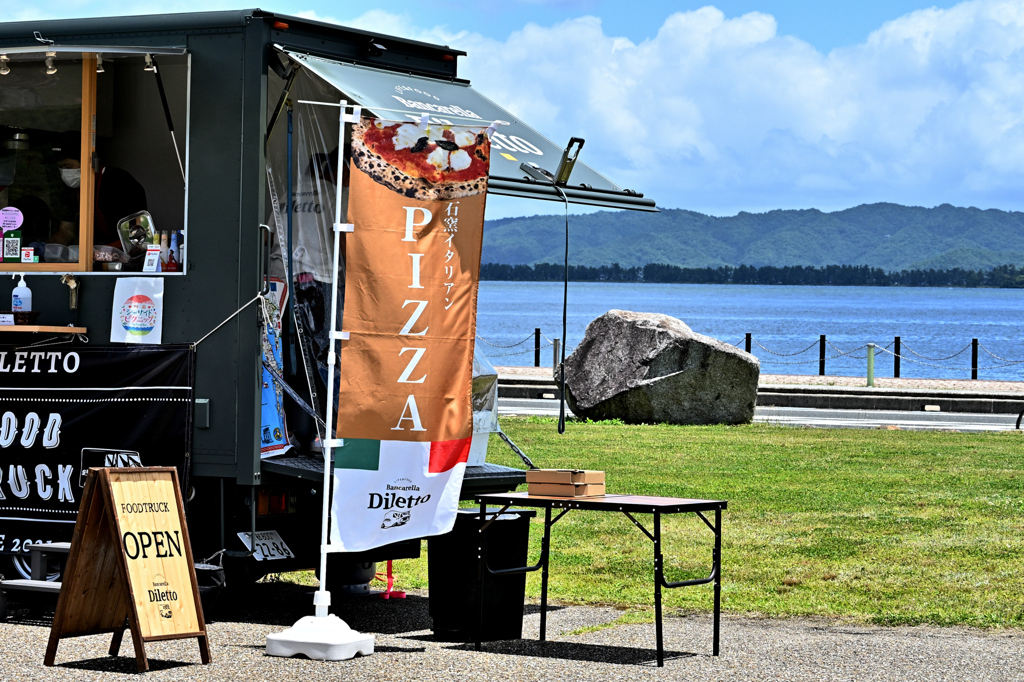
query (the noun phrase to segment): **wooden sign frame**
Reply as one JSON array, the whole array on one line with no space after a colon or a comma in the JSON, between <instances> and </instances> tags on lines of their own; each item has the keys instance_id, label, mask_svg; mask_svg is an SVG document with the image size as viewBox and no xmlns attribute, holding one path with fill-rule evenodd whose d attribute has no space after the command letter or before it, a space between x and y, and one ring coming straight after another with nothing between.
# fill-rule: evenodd
<instances>
[{"instance_id":1,"label":"wooden sign frame","mask_svg":"<svg viewBox=\"0 0 1024 682\"><path fill-rule=\"evenodd\" d=\"M108 655L117 656L126 627L130 628L139 672L150 669L144 642L176 639L197 638L203 664L209 664L211 659L176 467L137 467L132 468L90 468L83 494L44 661L45 666L53 666L60 639L102 633L113 633ZM176 586L178 590L191 592L180 596L183 600L191 598L195 617L188 611L189 631L152 634L153 626L147 620L145 630L142 623L150 614L139 611L145 595L135 594L127 539L115 506L114 484L166 480L168 474L174 490L175 509L165 511L176 512L181 534L179 553L187 563L190 585Z\"/></svg>"}]
</instances>

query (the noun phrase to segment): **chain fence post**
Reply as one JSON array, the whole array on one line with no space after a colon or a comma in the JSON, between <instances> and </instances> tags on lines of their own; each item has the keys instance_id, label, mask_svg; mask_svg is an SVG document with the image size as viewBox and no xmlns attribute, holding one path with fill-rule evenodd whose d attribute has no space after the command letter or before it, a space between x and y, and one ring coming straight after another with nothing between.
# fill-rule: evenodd
<instances>
[{"instance_id":1,"label":"chain fence post","mask_svg":"<svg viewBox=\"0 0 1024 682\"><path fill-rule=\"evenodd\" d=\"M972 338L972 352L971 375L971 380L978 380L978 348L979 346L977 338Z\"/></svg>"},{"instance_id":2,"label":"chain fence post","mask_svg":"<svg viewBox=\"0 0 1024 682\"><path fill-rule=\"evenodd\" d=\"M558 337L553 340L553 373L557 373L560 360L560 351L561 341Z\"/></svg>"},{"instance_id":3,"label":"chain fence post","mask_svg":"<svg viewBox=\"0 0 1024 682\"><path fill-rule=\"evenodd\" d=\"M534 335L535 347L534 351L535 367L540 367L541 357L541 328L535 328Z\"/></svg>"},{"instance_id":4,"label":"chain fence post","mask_svg":"<svg viewBox=\"0 0 1024 682\"><path fill-rule=\"evenodd\" d=\"M745 350L747 353L751 353L752 345L752 334L748 331L745 335Z\"/></svg>"},{"instance_id":5,"label":"chain fence post","mask_svg":"<svg viewBox=\"0 0 1024 682\"><path fill-rule=\"evenodd\" d=\"M874 370L875 348L875 344L869 343L867 346L867 387L874 387Z\"/></svg>"},{"instance_id":6,"label":"chain fence post","mask_svg":"<svg viewBox=\"0 0 1024 682\"><path fill-rule=\"evenodd\" d=\"M819 340L819 375L824 377L826 372L825 368L826 356L826 335L822 334Z\"/></svg>"},{"instance_id":7,"label":"chain fence post","mask_svg":"<svg viewBox=\"0 0 1024 682\"><path fill-rule=\"evenodd\" d=\"M894 340L894 365L893 374L894 378L900 378L901 364L900 366L901 356L901 336L896 336Z\"/></svg>"}]
</instances>

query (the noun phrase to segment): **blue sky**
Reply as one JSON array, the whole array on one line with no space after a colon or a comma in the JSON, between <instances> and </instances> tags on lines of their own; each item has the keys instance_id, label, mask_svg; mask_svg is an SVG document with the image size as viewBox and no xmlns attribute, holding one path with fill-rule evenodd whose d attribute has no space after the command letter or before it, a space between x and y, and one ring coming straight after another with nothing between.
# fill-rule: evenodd
<instances>
[{"instance_id":1,"label":"blue sky","mask_svg":"<svg viewBox=\"0 0 1024 682\"><path fill-rule=\"evenodd\" d=\"M1024 0L974 0L932 3L905 0L842 2L795 0L720 0L707 6L699 2L608 2L601 0L394 0L367 4L284 0L263 8L454 46L470 53L460 60L460 72L485 94L515 112L557 142L576 134L588 140L581 159L622 185L643 191L664 206L721 215L786 208L838 209L880 201L929 206L944 204L1024 211ZM121 2L112 0L70 0L15 10L11 20L228 8L226 3L202 4L180 0ZM490 217L552 211L548 204L511 201L493 203Z\"/></svg>"},{"instance_id":2,"label":"blue sky","mask_svg":"<svg viewBox=\"0 0 1024 682\"><path fill-rule=\"evenodd\" d=\"M728 17L736 17L751 12L764 12L775 17L780 33L794 36L825 52L837 47L856 44L865 40L869 33L888 21L918 9L933 7L951 7L955 2L926 2L919 0L862 0L858 2L827 0L722 0L717 2L683 1L669 2L663 1L617 2L597 0L442 0L431 2L420 0L374 2L374 8L410 16L419 26L433 26L439 22L453 29L474 31L491 38L502 39L528 23L551 25L571 18L587 15L599 16L606 27L614 27L615 33L638 43L655 36L667 17L673 13L696 10L709 4L718 8ZM352 19L363 13L358 10L343 11L335 2L301 3L303 8L344 19Z\"/></svg>"}]
</instances>

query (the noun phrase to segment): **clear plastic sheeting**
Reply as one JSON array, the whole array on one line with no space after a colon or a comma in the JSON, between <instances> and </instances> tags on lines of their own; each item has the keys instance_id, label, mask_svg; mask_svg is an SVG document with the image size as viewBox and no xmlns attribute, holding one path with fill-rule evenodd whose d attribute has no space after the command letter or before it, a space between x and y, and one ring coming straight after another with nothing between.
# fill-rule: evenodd
<instances>
[{"instance_id":1,"label":"clear plastic sheeting","mask_svg":"<svg viewBox=\"0 0 1024 682\"><path fill-rule=\"evenodd\" d=\"M296 103L300 100L336 102L345 96L302 70L296 77L290 93L292 108L292 143L291 192L289 197L288 126L286 118L279 122L267 144L268 191L273 212L273 221L283 268L287 271L291 259L291 286L296 316L305 334L303 341L316 365L314 376L318 378L316 393L323 396L328 380L329 331L331 288L335 278L332 269L336 188L338 170L339 108ZM339 317L344 298L344 258L341 259L337 280ZM272 95L279 95L285 84L280 79L272 78ZM291 250L288 249L288 216L291 212ZM343 187L343 202L348 198ZM321 408L327 400L319 400ZM347 213L343 204L342 215Z\"/></svg>"},{"instance_id":2,"label":"clear plastic sheeting","mask_svg":"<svg viewBox=\"0 0 1024 682\"><path fill-rule=\"evenodd\" d=\"M472 391L473 417L474 424L473 429L474 434L487 434L501 431L498 422L498 373L477 345L474 349Z\"/></svg>"},{"instance_id":3,"label":"clear plastic sheeting","mask_svg":"<svg viewBox=\"0 0 1024 682\"><path fill-rule=\"evenodd\" d=\"M338 167L338 138L339 113L338 108L296 103L300 100L337 102L345 96L303 71L295 79L290 98L293 103L293 141L292 196L288 197L287 121L280 121L268 145L267 158L272 197L276 197L275 218L283 249L286 243L288 209L292 214L292 244L293 272L295 276L308 275L319 282L332 281L331 262L333 251L333 223L335 212L336 176ZM285 265L289 254L284 253ZM347 197L343 189L343 203ZM342 214L346 213L344 204Z\"/></svg>"}]
</instances>

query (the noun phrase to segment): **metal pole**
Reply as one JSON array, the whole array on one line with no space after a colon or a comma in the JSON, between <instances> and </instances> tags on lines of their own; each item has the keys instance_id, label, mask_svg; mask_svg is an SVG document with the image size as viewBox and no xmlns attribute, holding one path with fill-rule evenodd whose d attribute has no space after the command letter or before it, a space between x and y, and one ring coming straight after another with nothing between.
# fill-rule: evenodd
<instances>
[{"instance_id":1,"label":"metal pole","mask_svg":"<svg viewBox=\"0 0 1024 682\"><path fill-rule=\"evenodd\" d=\"M553 341L553 373L557 373L558 369L561 340L556 337Z\"/></svg>"},{"instance_id":2,"label":"metal pole","mask_svg":"<svg viewBox=\"0 0 1024 682\"><path fill-rule=\"evenodd\" d=\"M977 338L972 338L972 373L971 380L978 380L978 348L979 346Z\"/></svg>"},{"instance_id":3,"label":"metal pole","mask_svg":"<svg viewBox=\"0 0 1024 682\"><path fill-rule=\"evenodd\" d=\"M225 538L225 520L224 479L219 477L220 499L220 539L221 549L226 549Z\"/></svg>"},{"instance_id":4,"label":"metal pole","mask_svg":"<svg viewBox=\"0 0 1024 682\"><path fill-rule=\"evenodd\" d=\"M534 338L535 344L535 367L540 367L541 357L541 328L535 328Z\"/></svg>"},{"instance_id":5,"label":"metal pole","mask_svg":"<svg viewBox=\"0 0 1024 682\"><path fill-rule=\"evenodd\" d=\"M874 387L874 358L875 346L872 342L867 345L867 387Z\"/></svg>"},{"instance_id":6,"label":"metal pole","mask_svg":"<svg viewBox=\"0 0 1024 682\"><path fill-rule=\"evenodd\" d=\"M160 72L157 66L155 58L151 58L152 66L159 92L167 126L172 140L172 142L184 183L186 178L182 160L176 139L171 115Z\"/></svg>"},{"instance_id":7,"label":"metal pole","mask_svg":"<svg viewBox=\"0 0 1024 682\"><path fill-rule=\"evenodd\" d=\"M715 514L715 534L714 565L716 569L714 587L714 616L713 639L713 656L719 656L720 626L721 582L721 568L722 564L721 547L722 525L722 509L716 509Z\"/></svg>"},{"instance_id":8,"label":"metal pole","mask_svg":"<svg viewBox=\"0 0 1024 682\"><path fill-rule=\"evenodd\" d=\"M901 344L901 336L896 336L894 340L894 378L900 378Z\"/></svg>"},{"instance_id":9,"label":"metal pole","mask_svg":"<svg viewBox=\"0 0 1024 682\"><path fill-rule=\"evenodd\" d=\"M483 527L486 521L487 504L481 500L479 509L478 542L478 551L477 596L478 600L477 607L477 624L475 642L476 651L482 651L482 635L484 619L484 605L485 565L485 544Z\"/></svg>"},{"instance_id":10,"label":"metal pole","mask_svg":"<svg viewBox=\"0 0 1024 682\"><path fill-rule=\"evenodd\" d=\"M256 530L256 526L258 486L252 486L250 491L251 507L251 524L252 536L251 540L252 546L251 550L255 551L256 542L256 538L255 534Z\"/></svg>"},{"instance_id":11,"label":"metal pole","mask_svg":"<svg viewBox=\"0 0 1024 682\"><path fill-rule=\"evenodd\" d=\"M819 376L825 376L826 349L826 335L822 334L819 340Z\"/></svg>"},{"instance_id":12,"label":"metal pole","mask_svg":"<svg viewBox=\"0 0 1024 682\"><path fill-rule=\"evenodd\" d=\"M340 103L339 126L339 159L336 171L336 184L333 259L330 305L331 305L329 335L326 425L322 451L324 458L323 495L320 561L319 590L314 595L315 616L320 617L327 617L330 603L330 594L326 588L327 566L327 547L329 540L328 528L330 516L330 504L331 478L333 465L334 429L336 418L333 414L335 407L334 379L336 375L337 353L336 355L338 322L337 317L337 285L340 254L340 227L341 221L342 179L345 137L345 117L347 102L343 99Z\"/></svg>"},{"instance_id":13,"label":"metal pole","mask_svg":"<svg viewBox=\"0 0 1024 682\"><path fill-rule=\"evenodd\" d=\"M551 506L545 508L545 522L544 534L542 542L542 585L541 604L540 627L540 641L546 641L546 617L548 590L548 556L550 544L551 510Z\"/></svg>"},{"instance_id":14,"label":"metal pole","mask_svg":"<svg viewBox=\"0 0 1024 682\"><path fill-rule=\"evenodd\" d=\"M293 165L293 108L288 105L287 116L287 188L286 186L288 212L286 226L287 224L287 258L288 278L286 291L290 292L287 303L294 311L294 304L295 294L293 290L294 284L293 259L293 216L294 212Z\"/></svg>"},{"instance_id":15,"label":"metal pole","mask_svg":"<svg viewBox=\"0 0 1024 682\"><path fill-rule=\"evenodd\" d=\"M663 634L662 611L662 595L661 591L663 576L663 571L661 545L661 534L660 513L654 512L654 534L655 574L654 578L655 584L656 637L657 659L657 667L663 667Z\"/></svg>"},{"instance_id":16,"label":"metal pole","mask_svg":"<svg viewBox=\"0 0 1024 682\"><path fill-rule=\"evenodd\" d=\"M745 350L747 353L751 353L752 343L752 336L750 332L745 333Z\"/></svg>"}]
</instances>

